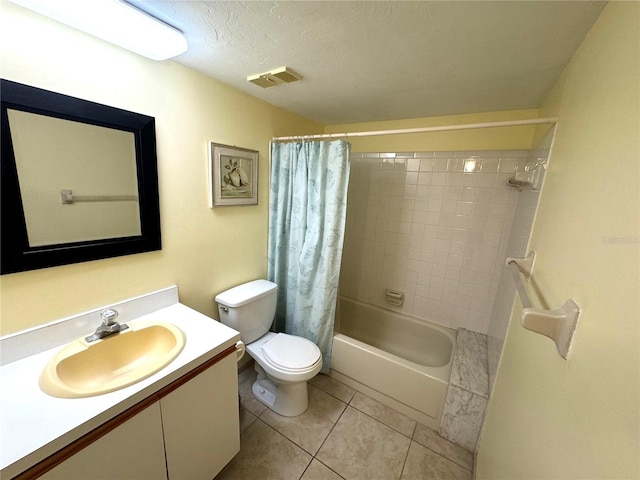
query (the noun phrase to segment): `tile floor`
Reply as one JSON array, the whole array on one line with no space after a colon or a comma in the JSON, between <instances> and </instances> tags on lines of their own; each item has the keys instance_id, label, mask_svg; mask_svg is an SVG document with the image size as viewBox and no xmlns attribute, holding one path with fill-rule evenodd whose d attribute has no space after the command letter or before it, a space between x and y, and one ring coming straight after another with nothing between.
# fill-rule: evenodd
<instances>
[{"instance_id":1,"label":"tile floor","mask_svg":"<svg viewBox=\"0 0 640 480\"><path fill-rule=\"evenodd\" d=\"M309 383L309 409L299 417L287 418L276 414L257 401L251 393L251 386L257 376L251 367L240 372L239 385L241 400L240 414L241 450L214 480L242 479L277 480L381 480L472 479L473 454L439 436L436 432L325 375L318 375Z\"/></svg>"}]
</instances>

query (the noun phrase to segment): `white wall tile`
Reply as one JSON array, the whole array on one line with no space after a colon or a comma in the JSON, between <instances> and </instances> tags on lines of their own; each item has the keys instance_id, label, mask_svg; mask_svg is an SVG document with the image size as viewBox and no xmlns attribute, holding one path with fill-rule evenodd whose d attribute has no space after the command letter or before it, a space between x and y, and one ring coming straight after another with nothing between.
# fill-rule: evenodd
<instances>
[{"instance_id":1,"label":"white wall tile","mask_svg":"<svg viewBox=\"0 0 640 480\"><path fill-rule=\"evenodd\" d=\"M475 197L476 193L476 189L472 187L467 186L460 189L460 193L459 200L464 201L473 201Z\"/></svg>"},{"instance_id":2,"label":"white wall tile","mask_svg":"<svg viewBox=\"0 0 640 480\"><path fill-rule=\"evenodd\" d=\"M477 176L477 187L481 188L484 187L495 187L498 175L493 173L482 173Z\"/></svg>"},{"instance_id":3,"label":"white wall tile","mask_svg":"<svg viewBox=\"0 0 640 480\"><path fill-rule=\"evenodd\" d=\"M510 235L524 229L519 222L530 220L535 209L520 209L527 214L525 220L513 220L521 194L505 184L514 172L527 166L527 152L480 152L390 152L355 154L351 156L352 167L349 187L347 221L341 276L341 293L385 308L384 290L388 288L405 289L405 306L396 309L442 325L487 333L493 307L493 296L500 288L501 256L508 252Z\"/></svg>"},{"instance_id":4,"label":"white wall tile","mask_svg":"<svg viewBox=\"0 0 640 480\"><path fill-rule=\"evenodd\" d=\"M490 158L483 158L483 159L480 171L483 173L497 173L498 171L499 160L498 158L494 158L488 157Z\"/></svg>"},{"instance_id":5,"label":"white wall tile","mask_svg":"<svg viewBox=\"0 0 640 480\"><path fill-rule=\"evenodd\" d=\"M420 158L419 169L420 172L429 172L433 171L433 159L431 158Z\"/></svg>"},{"instance_id":6,"label":"white wall tile","mask_svg":"<svg viewBox=\"0 0 640 480\"><path fill-rule=\"evenodd\" d=\"M461 183L462 186L471 187L476 187L477 185L478 179L478 175L477 175L473 173L469 173L465 172L463 175Z\"/></svg>"},{"instance_id":7,"label":"white wall tile","mask_svg":"<svg viewBox=\"0 0 640 480\"><path fill-rule=\"evenodd\" d=\"M406 162L406 170L409 172L418 172L420 168L420 160L418 159L412 158L408 158Z\"/></svg>"},{"instance_id":8,"label":"white wall tile","mask_svg":"<svg viewBox=\"0 0 640 480\"><path fill-rule=\"evenodd\" d=\"M436 158L439 157L448 157L447 152L434 152L436 157L433 162L433 168L434 172L446 172L447 170L448 159L446 158Z\"/></svg>"},{"instance_id":9,"label":"white wall tile","mask_svg":"<svg viewBox=\"0 0 640 480\"><path fill-rule=\"evenodd\" d=\"M448 161L447 170L450 172L463 172L465 160L464 158L459 157L457 158L449 158Z\"/></svg>"}]
</instances>

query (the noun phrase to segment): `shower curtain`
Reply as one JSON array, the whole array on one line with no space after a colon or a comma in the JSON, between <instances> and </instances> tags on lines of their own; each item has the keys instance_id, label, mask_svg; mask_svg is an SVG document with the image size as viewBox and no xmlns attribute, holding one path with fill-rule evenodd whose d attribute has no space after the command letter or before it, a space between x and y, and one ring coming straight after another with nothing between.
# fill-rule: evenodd
<instances>
[{"instance_id":1,"label":"shower curtain","mask_svg":"<svg viewBox=\"0 0 640 480\"><path fill-rule=\"evenodd\" d=\"M268 258L268 279L278 285L278 302L274 327L275 331L304 337L314 342L322 352L323 360L322 373L330 370L332 338L345 226L347 192L349 175L349 145L345 140L333 141L312 141L285 143L273 142L271 156L271 189L269 219Z\"/></svg>"}]
</instances>

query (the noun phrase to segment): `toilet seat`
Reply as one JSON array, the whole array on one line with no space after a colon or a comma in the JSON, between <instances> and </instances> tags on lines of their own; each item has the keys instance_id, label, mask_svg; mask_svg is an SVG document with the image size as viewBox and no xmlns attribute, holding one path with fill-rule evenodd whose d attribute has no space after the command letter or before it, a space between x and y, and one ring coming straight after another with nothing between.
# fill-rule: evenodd
<instances>
[{"instance_id":1,"label":"toilet seat","mask_svg":"<svg viewBox=\"0 0 640 480\"><path fill-rule=\"evenodd\" d=\"M280 333L271 338L261 346L263 354L263 358L275 368L282 371L290 373L301 373L308 370L316 365L321 356L321 352L315 344L309 340L301 337Z\"/></svg>"},{"instance_id":2,"label":"toilet seat","mask_svg":"<svg viewBox=\"0 0 640 480\"><path fill-rule=\"evenodd\" d=\"M273 332L269 332L256 341L246 345L246 352L255 360L256 364L261 366L270 377L279 383L288 383L305 382L317 374L322 367L323 360L319 349L313 342L308 341L309 349L316 352L315 355L310 355L306 360L315 356L317 359L314 363L304 365L300 360L294 363L289 363L293 368L277 364L287 362L279 358L277 353L287 349L293 344L283 339L294 336L283 334L277 334ZM280 336L284 336L266 350L272 354L272 359L268 358L263 346ZM301 337L294 337L295 340Z\"/></svg>"}]
</instances>

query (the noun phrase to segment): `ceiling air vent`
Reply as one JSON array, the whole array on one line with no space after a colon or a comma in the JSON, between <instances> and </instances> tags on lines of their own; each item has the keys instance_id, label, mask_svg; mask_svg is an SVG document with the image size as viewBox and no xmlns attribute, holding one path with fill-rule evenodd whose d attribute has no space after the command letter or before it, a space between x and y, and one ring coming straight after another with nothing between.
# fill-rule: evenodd
<instances>
[{"instance_id":1,"label":"ceiling air vent","mask_svg":"<svg viewBox=\"0 0 640 480\"><path fill-rule=\"evenodd\" d=\"M263 88L268 88L273 87L287 83L292 83L303 79L300 75L287 67L281 67L271 71L255 75L248 76L246 80Z\"/></svg>"}]
</instances>

